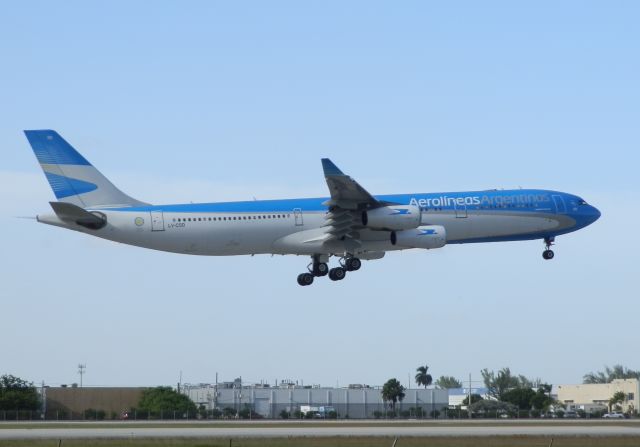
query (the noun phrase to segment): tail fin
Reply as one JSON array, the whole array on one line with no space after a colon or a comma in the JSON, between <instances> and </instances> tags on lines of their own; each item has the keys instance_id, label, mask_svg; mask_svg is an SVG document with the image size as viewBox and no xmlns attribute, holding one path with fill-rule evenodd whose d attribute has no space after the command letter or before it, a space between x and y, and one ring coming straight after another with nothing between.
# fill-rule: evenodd
<instances>
[{"instance_id":1,"label":"tail fin","mask_svg":"<svg viewBox=\"0 0 640 447\"><path fill-rule=\"evenodd\" d=\"M100 207L138 206L147 204L129 197L117 188L54 130L24 130L25 134L41 166L58 201L74 204L83 208Z\"/></svg>"}]
</instances>

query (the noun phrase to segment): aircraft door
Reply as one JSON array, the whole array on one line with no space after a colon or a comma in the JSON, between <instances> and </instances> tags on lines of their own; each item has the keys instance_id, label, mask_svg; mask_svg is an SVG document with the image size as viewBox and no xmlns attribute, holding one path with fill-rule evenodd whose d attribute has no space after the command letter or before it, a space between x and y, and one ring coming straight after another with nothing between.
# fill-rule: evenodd
<instances>
[{"instance_id":1,"label":"aircraft door","mask_svg":"<svg viewBox=\"0 0 640 447\"><path fill-rule=\"evenodd\" d=\"M566 214L567 211L565 203L563 198L559 195L553 195L552 197L555 205L556 207L556 212L560 214Z\"/></svg>"},{"instance_id":2,"label":"aircraft door","mask_svg":"<svg viewBox=\"0 0 640 447\"><path fill-rule=\"evenodd\" d=\"M454 202L455 214L456 218L467 218L468 216L467 208L466 203L461 205L456 202Z\"/></svg>"},{"instance_id":3,"label":"aircraft door","mask_svg":"<svg viewBox=\"0 0 640 447\"><path fill-rule=\"evenodd\" d=\"M293 210L295 221L295 225L298 226L303 226L303 217L301 208L295 208Z\"/></svg>"},{"instance_id":4,"label":"aircraft door","mask_svg":"<svg viewBox=\"0 0 640 447\"><path fill-rule=\"evenodd\" d=\"M150 213L151 217L151 221L152 231L164 231L165 229L164 223L163 212L161 211L151 211Z\"/></svg>"}]
</instances>

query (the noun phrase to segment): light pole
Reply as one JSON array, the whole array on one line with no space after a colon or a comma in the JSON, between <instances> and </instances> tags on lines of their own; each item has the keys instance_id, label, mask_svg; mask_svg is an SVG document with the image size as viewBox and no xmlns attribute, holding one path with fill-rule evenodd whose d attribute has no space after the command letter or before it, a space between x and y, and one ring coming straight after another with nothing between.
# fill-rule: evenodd
<instances>
[{"instance_id":1,"label":"light pole","mask_svg":"<svg viewBox=\"0 0 640 447\"><path fill-rule=\"evenodd\" d=\"M86 368L86 364L78 364L78 372L80 376L80 386L82 389L83 385L83 376L85 373Z\"/></svg>"}]
</instances>

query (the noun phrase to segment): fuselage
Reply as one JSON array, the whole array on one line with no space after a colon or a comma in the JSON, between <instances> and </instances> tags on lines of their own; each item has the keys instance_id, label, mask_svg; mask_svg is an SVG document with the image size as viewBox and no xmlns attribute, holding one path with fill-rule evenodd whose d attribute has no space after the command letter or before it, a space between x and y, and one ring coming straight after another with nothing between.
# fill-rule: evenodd
<instances>
[{"instance_id":1,"label":"fuselage","mask_svg":"<svg viewBox=\"0 0 640 447\"><path fill-rule=\"evenodd\" d=\"M317 236L325 231L329 197L192 204L155 205L114 208L96 207L87 210L104 214L107 224L102 228L94 230L68 225L54 214L38 215L39 222L60 226L118 242L157 250L198 255L222 256L256 254L330 254L342 255L350 249L339 241L329 244L317 243ZM450 244L548 239L583 228L599 218L600 212L578 196L556 191L529 189L461 192L402 194L374 196L381 202L419 206L421 213L421 225L440 225L446 229L446 243ZM407 248L394 245L389 241L389 232L362 228L359 232L360 246L357 253L364 259L373 259L378 253Z\"/></svg>"}]
</instances>

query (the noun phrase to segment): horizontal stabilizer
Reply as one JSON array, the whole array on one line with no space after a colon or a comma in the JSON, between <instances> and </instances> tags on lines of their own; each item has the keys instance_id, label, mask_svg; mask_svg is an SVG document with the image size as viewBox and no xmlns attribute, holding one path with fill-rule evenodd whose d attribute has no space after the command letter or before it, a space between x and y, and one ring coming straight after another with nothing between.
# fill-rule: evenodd
<instances>
[{"instance_id":1,"label":"horizontal stabilizer","mask_svg":"<svg viewBox=\"0 0 640 447\"><path fill-rule=\"evenodd\" d=\"M94 230L102 228L106 225L106 216L96 213L89 212L78 206L67 202L50 202L50 203L56 215L63 221L69 223L73 223Z\"/></svg>"}]
</instances>

